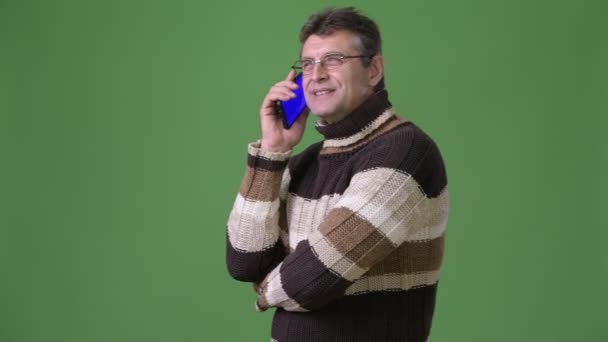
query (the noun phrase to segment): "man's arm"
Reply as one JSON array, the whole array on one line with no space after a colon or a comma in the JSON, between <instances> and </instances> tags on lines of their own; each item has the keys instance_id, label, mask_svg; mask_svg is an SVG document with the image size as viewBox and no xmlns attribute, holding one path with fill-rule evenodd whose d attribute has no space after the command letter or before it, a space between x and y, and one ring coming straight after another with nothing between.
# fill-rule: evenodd
<instances>
[{"instance_id":1,"label":"man's arm","mask_svg":"<svg viewBox=\"0 0 608 342\"><path fill-rule=\"evenodd\" d=\"M227 230L227 264L230 275L239 280L257 282L261 281L285 256L285 249L278 239L280 230L279 220L281 201L280 196L282 183L284 192L288 184L286 168L290 152L282 153L265 152L259 148L259 143L249 144L248 152L247 169L228 221Z\"/></svg>"},{"instance_id":2,"label":"man's arm","mask_svg":"<svg viewBox=\"0 0 608 342\"><path fill-rule=\"evenodd\" d=\"M260 118L262 137L260 142L249 145L248 152L247 170L229 218L227 229L227 266L232 277L243 281L260 282L285 256L284 246L278 241L280 231L279 216L281 202L279 194L282 184L285 191L289 181L289 175L286 169L291 150L302 138L308 113L301 115L290 129L285 129L276 111L275 104L277 100L285 101L295 96L292 90L299 87L292 81L296 73L292 69L285 79L272 86L263 101L260 110Z\"/></svg>"},{"instance_id":3,"label":"man's arm","mask_svg":"<svg viewBox=\"0 0 608 342\"><path fill-rule=\"evenodd\" d=\"M413 249L424 250L443 238L448 209L447 186L443 164L434 144L429 142L418 157L412 159L411 155L404 155L397 164L383 166L381 162L376 165L367 165L354 175L349 186L335 206L324 219L317 230L305 240L299 243L296 249L271 271L259 287L257 305L258 310L264 310L270 307L281 307L289 311L306 311L318 309L343 295L350 285L403 244L412 244ZM437 264L419 265L423 271L410 287L423 285L433 280ZM403 152L399 146L379 155L394 155Z\"/></svg>"}]
</instances>

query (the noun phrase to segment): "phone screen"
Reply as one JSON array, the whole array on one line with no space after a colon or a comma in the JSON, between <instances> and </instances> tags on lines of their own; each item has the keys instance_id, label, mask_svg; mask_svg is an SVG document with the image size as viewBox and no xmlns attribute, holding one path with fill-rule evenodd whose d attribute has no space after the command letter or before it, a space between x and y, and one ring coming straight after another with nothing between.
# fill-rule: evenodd
<instances>
[{"instance_id":1,"label":"phone screen","mask_svg":"<svg viewBox=\"0 0 608 342\"><path fill-rule=\"evenodd\" d=\"M302 75L300 72L296 77L294 81L298 86L298 89L294 90L296 97L291 99L287 101L279 101L277 108L282 119L285 128L290 128L299 116L304 110L306 106L302 83Z\"/></svg>"}]
</instances>

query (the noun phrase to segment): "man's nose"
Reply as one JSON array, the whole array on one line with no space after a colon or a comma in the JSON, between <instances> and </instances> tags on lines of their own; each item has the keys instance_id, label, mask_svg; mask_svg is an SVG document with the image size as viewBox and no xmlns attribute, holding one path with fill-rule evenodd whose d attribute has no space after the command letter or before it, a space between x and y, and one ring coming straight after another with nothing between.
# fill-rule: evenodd
<instances>
[{"instance_id":1,"label":"man's nose","mask_svg":"<svg viewBox=\"0 0 608 342\"><path fill-rule=\"evenodd\" d=\"M312 80L317 81L321 81L326 79L327 77L327 71L323 63L317 63L313 66L312 75L311 73L312 79Z\"/></svg>"}]
</instances>

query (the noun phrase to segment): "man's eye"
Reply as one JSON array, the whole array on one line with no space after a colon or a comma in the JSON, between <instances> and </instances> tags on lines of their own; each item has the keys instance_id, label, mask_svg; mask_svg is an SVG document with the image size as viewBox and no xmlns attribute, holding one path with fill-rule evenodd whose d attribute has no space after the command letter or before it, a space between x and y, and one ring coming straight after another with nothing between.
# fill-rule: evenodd
<instances>
[{"instance_id":1,"label":"man's eye","mask_svg":"<svg viewBox=\"0 0 608 342\"><path fill-rule=\"evenodd\" d=\"M337 65L341 64L342 60L341 56L337 55L333 56L326 56L325 59L325 63L329 65Z\"/></svg>"},{"instance_id":2,"label":"man's eye","mask_svg":"<svg viewBox=\"0 0 608 342\"><path fill-rule=\"evenodd\" d=\"M301 64L302 68L308 68L312 66L313 64L313 62L309 60L304 60L300 62L302 63Z\"/></svg>"}]
</instances>

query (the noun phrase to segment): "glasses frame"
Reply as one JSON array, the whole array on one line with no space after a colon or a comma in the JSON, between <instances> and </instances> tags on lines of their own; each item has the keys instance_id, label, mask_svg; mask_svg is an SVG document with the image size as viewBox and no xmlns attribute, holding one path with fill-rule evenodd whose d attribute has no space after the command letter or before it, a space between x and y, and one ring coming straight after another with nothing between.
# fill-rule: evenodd
<instances>
[{"instance_id":1,"label":"glasses frame","mask_svg":"<svg viewBox=\"0 0 608 342\"><path fill-rule=\"evenodd\" d=\"M304 74L309 74L313 72L315 64L320 64L320 66L327 70L331 70L340 66L344 64L344 59L361 58L371 58L375 56L371 55L357 55L347 56L339 54L328 54L319 59L315 60L311 59L311 60L306 59L306 61L311 61L311 65L312 67L310 71L305 71L302 65L302 61L301 59L294 62L291 68ZM333 67L328 68L324 61L327 57L332 57L340 59L341 63Z\"/></svg>"}]
</instances>

